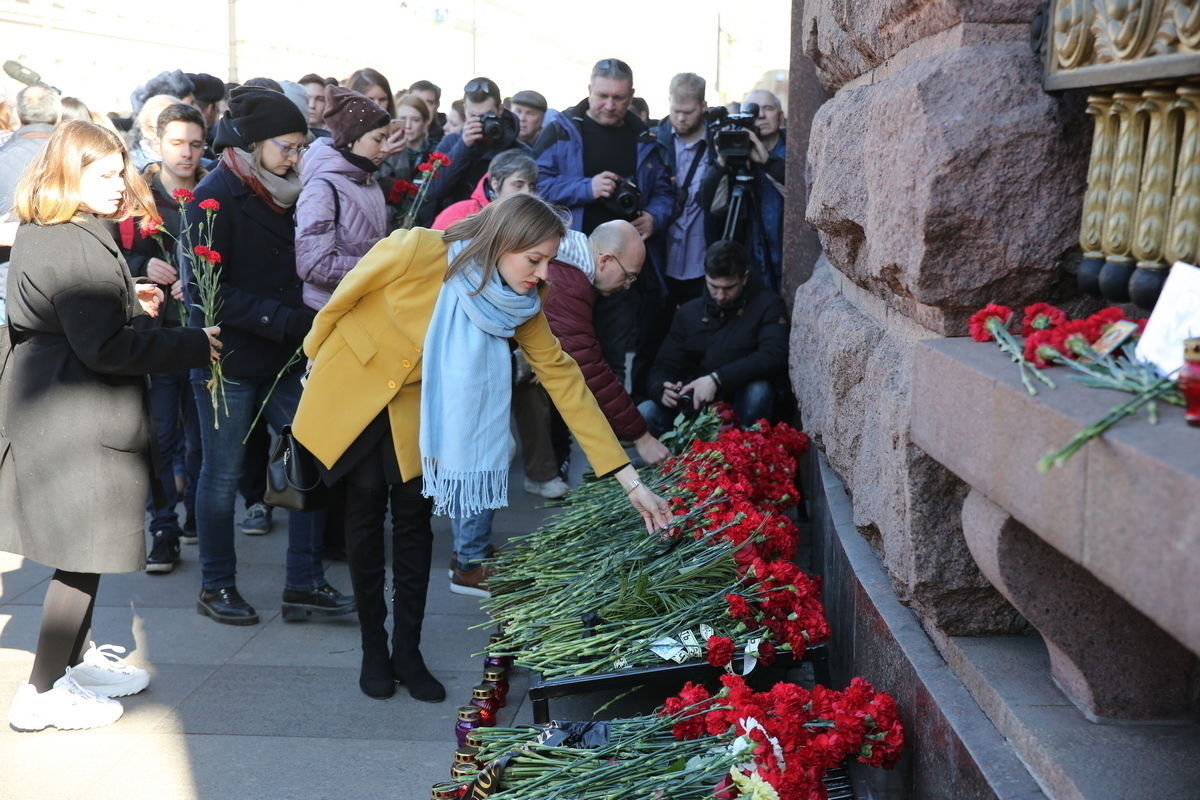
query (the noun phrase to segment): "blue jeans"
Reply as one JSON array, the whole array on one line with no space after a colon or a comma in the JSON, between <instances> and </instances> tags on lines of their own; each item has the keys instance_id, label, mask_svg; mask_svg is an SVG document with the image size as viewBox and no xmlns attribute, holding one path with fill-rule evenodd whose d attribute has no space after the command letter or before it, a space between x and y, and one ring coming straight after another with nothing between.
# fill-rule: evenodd
<instances>
[{"instance_id":1,"label":"blue jeans","mask_svg":"<svg viewBox=\"0 0 1200 800\"><path fill-rule=\"evenodd\" d=\"M207 370L191 372L201 434L203 457L197 491L197 532L204 590L236 586L236 557L234 543L234 519L235 497L243 466L245 447L242 443L274 379L240 377L226 381L225 393L229 414L221 407L216 410L219 428L214 429L214 410L210 393L205 386L209 374ZM285 589L310 591L326 584L322 562L323 512L289 512ZM279 380L262 415L275 434L292 421L300 396L300 373L296 372Z\"/></svg>"},{"instance_id":2,"label":"blue jeans","mask_svg":"<svg viewBox=\"0 0 1200 800\"><path fill-rule=\"evenodd\" d=\"M765 418L771 421L774 409L774 390L770 382L765 380L756 380L744 386L735 393L731 403L742 425L749 426L759 419ZM646 421L649 432L656 437L672 429L679 410L667 408L660 403L660 397L643 401L637 408Z\"/></svg>"},{"instance_id":3,"label":"blue jeans","mask_svg":"<svg viewBox=\"0 0 1200 800\"><path fill-rule=\"evenodd\" d=\"M487 556L488 547L491 543L492 524L495 511L488 509L475 516L459 518L451 517L454 545L459 569L466 570L471 569L480 564Z\"/></svg>"},{"instance_id":4,"label":"blue jeans","mask_svg":"<svg viewBox=\"0 0 1200 800\"><path fill-rule=\"evenodd\" d=\"M160 457L158 475L163 491L164 506L154 508L152 492L147 500L147 509L151 514L150 531L165 531L169 535L178 536L181 530L176 510L180 498L176 488L175 476L181 467L186 480L182 498L188 518L195 521L195 501L201 463L201 442L195 399L190 384L189 371L150 374L150 407Z\"/></svg>"}]
</instances>

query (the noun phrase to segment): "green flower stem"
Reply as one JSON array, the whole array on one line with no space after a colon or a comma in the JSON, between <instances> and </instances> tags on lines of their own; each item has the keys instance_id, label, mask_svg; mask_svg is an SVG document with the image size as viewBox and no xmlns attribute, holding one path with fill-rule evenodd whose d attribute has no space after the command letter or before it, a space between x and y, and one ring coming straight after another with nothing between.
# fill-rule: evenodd
<instances>
[{"instance_id":1,"label":"green flower stem","mask_svg":"<svg viewBox=\"0 0 1200 800\"><path fill-rule=\"evenodd\" d=\"M1087 442L1103 433L1125 417L1134 413L1141 407L1170 391L1175 387L1174 372L1138 394L1133 398L1113 408L1100 420L1086 427L1061 449L1046 456L1038 462L1038 470L1045 473L1054 467L1061 466Z\"/></svg>"},{"instance_id":2,"label":"green flower stem","mask_svg":"<svg viewBox=\"0 0 1200 800\"><path fill-rule=\"evenodd\" d=\"M1037 395L1036 390L1029 378L1031 374L1050 388L1056 388L1054 382L1040 370L1033 366L1024 356L1023 349L996 316L987 320L987 328L994 336L1000 349L1007 354L1018 366L1022 382L1030 395Z\"/></svg>"},{"instance_id":3,"label":"green flower stem","mask_svg":"<svg viewBox=\"0 0 1200 800\"><path fill-rule=\"evenodd\" d=\"M297 349L289 358L277 373L254 418L250 425L244 438L241 444L245 445L258 422L265 410L275 389L282 378L303 356L303 345L300 345Z\"/></svg>"}]
</instances>

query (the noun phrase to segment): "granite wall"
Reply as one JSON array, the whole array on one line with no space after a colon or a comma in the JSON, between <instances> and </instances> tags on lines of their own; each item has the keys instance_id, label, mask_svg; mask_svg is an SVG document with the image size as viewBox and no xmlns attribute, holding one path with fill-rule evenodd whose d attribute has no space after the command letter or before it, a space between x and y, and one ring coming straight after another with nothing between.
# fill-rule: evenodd
<instances>
[{"instance_id":1,"label":"granite wall","mask_svg":"<svg viewBox=\"0 0 1200 800\"><path fill-rule=\"evenodd\" d=\"M899 598L917 612L926 626L954 636L1019 630L1024 621L979 572L963 540L960 511L969 488L909 441L909 424L916 398L911 393L913 343L924 338L964 335L966 316L987 302L1021 304L1070 294L1090 135L1080 96L1051 96L1041 89L1040 60L1029 43L1034 0L810 0L793 5L793 53L809 62L807 73L794 62L789 124L810 131L800 182L794 156L789 174L788 231L815 230L821 252L794 245L785 251L785 285L795 285L790 373L805 425L853 496L853 522L881 558Z\"/></svg>"}]
</instances>

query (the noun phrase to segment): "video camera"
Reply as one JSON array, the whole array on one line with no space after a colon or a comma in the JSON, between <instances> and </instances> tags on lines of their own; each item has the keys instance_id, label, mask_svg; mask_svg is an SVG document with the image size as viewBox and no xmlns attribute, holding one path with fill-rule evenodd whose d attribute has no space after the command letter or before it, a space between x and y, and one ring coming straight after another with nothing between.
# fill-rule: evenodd
<instances>
[{"instance_id":1,"label":"video camera","mask_svg":"<svg viewBox=\"0 0 1200 800\"><path fill-rule=\"evenodd\" d=\"M759 106L754 103L745 103L741 112L731 113L723 106L717 106L709 109L705 115L709 131L709 136L718 155L724 159L729 166L737 167L748 161L753 146L750 137L750 131L755 130L755 121L759 114Z\"/></svg>"}]
</instances>

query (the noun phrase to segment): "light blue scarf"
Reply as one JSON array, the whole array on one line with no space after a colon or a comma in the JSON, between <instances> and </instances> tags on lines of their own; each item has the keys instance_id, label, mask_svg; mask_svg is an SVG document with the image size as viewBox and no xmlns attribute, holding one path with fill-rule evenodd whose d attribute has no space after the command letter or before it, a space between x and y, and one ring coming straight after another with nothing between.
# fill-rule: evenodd
<instances>
[{"instance_id":1,"label":"light blue scarf","mask_svg":"<svg viewBox=\"0 0 1200 800\"><path fill-rule=\"evenodd\" d=\"M443 283L426 336L423 355L419 443L423 470L423 495L434 500L434 514L460 518L507 506L508 471L512 456L512 440L509 432L512 368L507 339L513 336L517 327L540 312L541 302L536 290L521 296L505 284L497 271L481 292L473 296L484 271L474 262ZM452 242L447 255L451 262L467 243Z\"/></svg>"}]
</instances>

